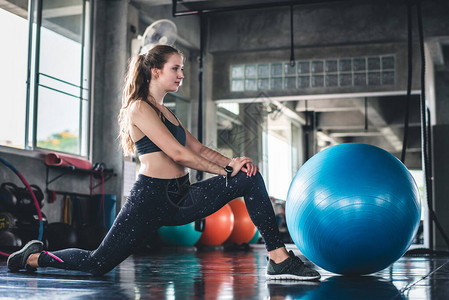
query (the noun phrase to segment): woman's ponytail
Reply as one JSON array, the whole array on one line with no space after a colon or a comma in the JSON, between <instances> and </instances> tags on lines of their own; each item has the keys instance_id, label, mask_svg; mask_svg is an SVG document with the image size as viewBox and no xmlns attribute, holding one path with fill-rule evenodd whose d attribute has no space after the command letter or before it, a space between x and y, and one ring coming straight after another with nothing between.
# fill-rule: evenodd
<instances>
[{"instance_id":1,"label":"woman's ponytail","mask_svg":"<svg viewBox=\"0 0 449 300\"><path fill-rule=\"evenodd\" d=\"M147 74L148 71L144 64L144 55L137 55L132 58L129 63L128 70L125 77L125 81L122 98L122 105L118 119L120 130L120 134L121 144L125 155L134 153L135 147L133 142L129 133L129 120L127 116L127 110L133 100L141 99L143 100L148 98L149 82Z\"/></svg>"},{"instance_id":2,"label":"woman's ponytail","mask_svg":"<svg viewBox=\"0 0 449 300\"><path fill-rule=\"evenodd\" d=\"M149 79L147 73L151 72L151 70L145 66L145 60L144 55L137 55L132 58L129 64L128 72L125 77L125 84L123 94L122 104L123 108L127 107L129 104L129 100L134 99L146 99L148 95L148 87Z\"/></svg>"}]
</instances>

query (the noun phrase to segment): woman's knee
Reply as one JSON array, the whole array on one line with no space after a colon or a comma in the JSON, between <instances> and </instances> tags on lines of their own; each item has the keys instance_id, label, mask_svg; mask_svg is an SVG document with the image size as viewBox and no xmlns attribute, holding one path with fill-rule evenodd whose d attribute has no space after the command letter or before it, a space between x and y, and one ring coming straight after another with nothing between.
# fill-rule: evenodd
<instances>
[{"instance_id":1,"label":"woman's knee","mask_svg":"<svg viewBox=\"0 0 449 300\"><path fill-rule=\"evenodd\" d=\"M119 263L115 262L110 257L107 261L103 258L93 257L91 255L90 259L88 259L81 264L79 269L86 272L90 273L95 276L101 276L109 272L116 267Z\"/></svg>"},{"instance_id":2,"label":"woman's knee","mask_svg":"<svg viewBox=\"0 0 449 300\"><path fill-rule=\"evenodd\" d=\"M248 176L247 173L243 172L244 171L239 171L236 176L241 176L241 178L245 178L245 179L250 181L251 182L257 182L262 181L263 183L263 177L262 177L260 172L258 172L254 175L252 176Z\"/></svg>"},{"instance_id":3,"label":"woman's knee","mask_svg":"<svg viewBox=\"0 0 449 300\"><path fill-rule=\"evenodd\" d=\"M265 188L265 184L263 178L259 172L252 176L247 176L246 172L241 171L240 170L235 177L238 184L246 188L246 189L250 189L254 187L261 187Z\"/></svg>"}]
</instances>

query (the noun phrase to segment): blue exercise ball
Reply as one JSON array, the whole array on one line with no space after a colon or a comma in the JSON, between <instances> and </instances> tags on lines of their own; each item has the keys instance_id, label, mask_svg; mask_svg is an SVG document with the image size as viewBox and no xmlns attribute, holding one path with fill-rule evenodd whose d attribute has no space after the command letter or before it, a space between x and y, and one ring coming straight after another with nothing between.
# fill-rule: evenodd
<instances>
[{"instance_id":1,"label":"blue exercise ball","mask_svg":"<svg viewBox=\"0 0 449 300\"><path fill-rule=\"evenodd\" d=\"M293 241L306 258L320 267L331 272L347 275L360 275L374 273L387 267L396 261L407 251L415 236L420 222L421 206L418 188L410 172L396 157L384 150L371 145L355 143L349 143L330 147L316 154L303 165L294 177L288 192L286 204L286 222Z\"/></svg>"}]
</instances>

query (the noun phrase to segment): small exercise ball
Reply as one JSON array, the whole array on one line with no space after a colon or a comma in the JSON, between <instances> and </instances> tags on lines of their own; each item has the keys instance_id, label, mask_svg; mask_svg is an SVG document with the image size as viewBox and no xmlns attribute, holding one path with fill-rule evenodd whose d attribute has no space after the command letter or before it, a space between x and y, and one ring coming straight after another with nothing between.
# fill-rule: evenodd
<instances>
[{"instance_id":1,"label":"small exercise ball","mask_svg":"<svg viewBox=\"0 0 449 300\"><path fill-rule=\"evenodd\" d=\"M308 259L320 267L331 272L347 275L358 275L374 273L388 267L403 255L411 244L419 226L421 207L418 188L412 176L405 166L395 157L386 151L374 146L355 143L349 143L330 147L316 154L302 166L293 179L288 192L286 204L286 218L288 229L295 244Z\"/></svg>"},{"instance_id":2,"label":"small exercise ball","mask_svg":"<svg viewBox=\"0 0 449 300\"><path fill-rule=\"evenodd\" d=\"M21 238L10 231L9 231L4 230L0 231L0 251L5 252L9 252L7 253L18 251L23 245Z\"/></svg>"},{"instance_id":3,"label":"small exercise ball","mask_svg":"<svg viewBox=\"0 0 449 300\"><path fill-rule=\"evenodd\" d=\"M234 215L234 226L230 236L227 241L229 243L234 243L239 244L248 243L254 235L257 229L250 218L245 203L242 199L235 199L228 203L231 208Z\"/></svg>"},{"instance_id":4,"label":"small exercise ball","mask_svg":"<svg viewBox=\"0 0 449 300\"><path fill-rule=\"evenodd\" d=\"M162 242L168 245L173 246L193 246L199 239L201 235L201 231L198 231L195 227L196 222L192 222L187 224L178 226L164 226L158 229L158 234Z\"/></svg>"},{"instance_id":5,"label":"small exercise ball","mask_svg":"<svg viewBox=\"0 0 449 300\"><path fill-rule=\"evenodd\" d=\"M234 226L234 216L231 208L229 204L227 204L216 212L210 215L205 218L204 229L198 242L199 245L216 246L220 245L226 241L230 236Z\"/></svg>"},{"instance_id":6,"label":"small exercise ball","mask_svg":"<svg viewBox=\"0 0 449 300\"><path fill-rule=\"evenodd\" d=\"M260 233L256 228L256 231L252 238L251 239L248 243L251 244L256 244L258 241L260 237Z\"/></svg>"}]
</instances>

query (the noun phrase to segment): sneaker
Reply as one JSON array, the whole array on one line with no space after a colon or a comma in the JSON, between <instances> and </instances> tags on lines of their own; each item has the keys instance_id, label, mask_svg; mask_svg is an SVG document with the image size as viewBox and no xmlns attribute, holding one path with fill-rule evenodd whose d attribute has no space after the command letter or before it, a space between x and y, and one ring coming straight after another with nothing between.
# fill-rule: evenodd
<instances>
[{"instance_id":1,"label":"sneaker","mask_svg":"<svg viewBox=\"0 0 449 300\"><path fill-rule=\"evenodd\" d=\"M27 268L26 260L30 255L34 253L38 253L42 252L43 248L43 243L38 240L33 240L29 242L20 250L11 254L8 258L7 265L10 271L15 272L21 269L27 269L28 272L35 268Z\"/></svg>"},{"instance_id":2,"label":"sneaker","mask_svg":"<svg viewBox=\"0 0 449 300\"><path fill-rule=\"evenodd\" d=\"M274 263L274 261L270 259L268 263L266 276L267 280L277 280L281 279L296 280L317 280L321 277L319 273L305 265L303 261L298 257L294 255L293 251L289 250L289 258L278 264Z\"/></svg>"}]
</instances>

